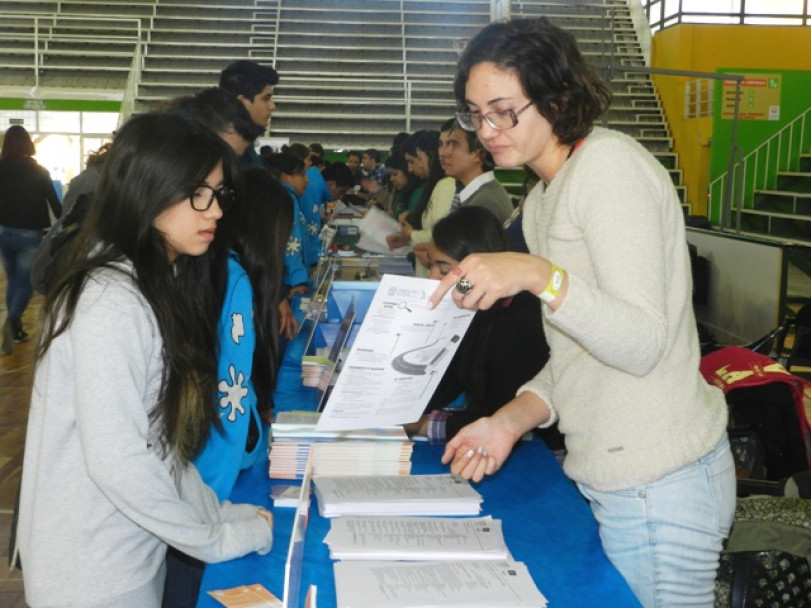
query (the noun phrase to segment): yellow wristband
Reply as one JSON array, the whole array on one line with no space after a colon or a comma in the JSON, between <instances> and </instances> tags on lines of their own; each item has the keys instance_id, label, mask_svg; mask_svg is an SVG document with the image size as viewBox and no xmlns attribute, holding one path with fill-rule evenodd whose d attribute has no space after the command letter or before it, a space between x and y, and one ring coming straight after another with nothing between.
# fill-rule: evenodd
<instances>
[{"instance_id":1,"label":"yellow wristband","mask_svg":"<svg viewBox=\"0 0 811 608\"><path fill-rule=\"evenodd\" d=\"M558 297L565 275L565 271L561 268L553 264L550 279L543 292L538 295L540 299L547 304L553 302Z\"/></svg>"}]
</instances>

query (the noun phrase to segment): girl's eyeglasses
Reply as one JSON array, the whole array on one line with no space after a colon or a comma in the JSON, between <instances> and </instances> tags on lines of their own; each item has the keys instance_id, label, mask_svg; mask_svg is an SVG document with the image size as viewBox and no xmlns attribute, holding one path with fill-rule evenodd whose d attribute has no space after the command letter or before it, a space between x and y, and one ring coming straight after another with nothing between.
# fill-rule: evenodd
<instances>
[{"instance_id":1,"label":"girl's eyeglasses","mask_svg":"<svg viewBox=\"0 0 811 608\"><path fill-rule=\"evenodd\" d=\"M189 200L193 209L197 211L203 212L208 210L216 199L220 208L224 211L228 210L233 204L235 199L234 191L226 185L216 189L206 184L201 184L196 186L194 191L189 196Z\"/></svg>"},{"instance_id":2,"label":"girl's eyeglasses","mask_svg":"<svg viewBox=\"0 0 811 608\"><path fill-rule=\"evenodd\" d=\"M494 130L506 130L515 127L518 123L518 116L534 104L531 100L527 105L517 110L511 110L495 111L484 114L477 112L462 112L456 113L456 118L458 123L461 128L467 131L474 132L481 128L483 120Z\"/></svg>"}]
</instances>

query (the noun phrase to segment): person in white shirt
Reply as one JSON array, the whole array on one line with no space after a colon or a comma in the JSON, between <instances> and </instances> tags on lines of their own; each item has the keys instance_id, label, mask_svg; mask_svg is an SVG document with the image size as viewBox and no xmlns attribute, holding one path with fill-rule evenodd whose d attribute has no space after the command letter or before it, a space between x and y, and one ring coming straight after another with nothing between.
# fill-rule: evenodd
<instances>
[{"instance_id":1,"label":"person in white shirt","mask_svg":"<svg viewBox=\"0 0 811 608\"><path fill-rule=\"evenodd\" d=\"M446 176L455 178L461 188L457 193L452 204L452 209L467 206L481 206L491 211L502 224L509 219L513 211L513 203L507 191L496 179L493 171L494 165L492 156L482 145L475 133L462 130L455 118L443 124L440 135L439 150L439 159Z\"/></svg>"}]
</instances>

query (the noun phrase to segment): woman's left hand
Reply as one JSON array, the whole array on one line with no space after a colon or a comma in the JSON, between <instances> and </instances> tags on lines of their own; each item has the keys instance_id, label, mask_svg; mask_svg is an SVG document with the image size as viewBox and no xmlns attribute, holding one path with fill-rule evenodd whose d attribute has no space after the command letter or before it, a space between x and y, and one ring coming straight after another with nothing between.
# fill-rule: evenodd
<instances>
[{"instance_id":1,"label":"woman's left hand","mask_svg":"<svg viewBox=\"0 0 811 608\"><path fill-rule=\"evenodd\" d=\"M401 233L392 233L386 237L386 241L390 251L401 247L407 246L409 243L408 239Z\"/></svg>"},{"instance_id":2,"label":"woman's left hand","mask_svg":"<svg viewBox=\"0 0 811 608\"><path fill-rule=\"evenodd\" d=\"M431 250L433 246L433 243L429 241L424 243L414 244L413 249L417 262L427 269L430 269L431 259Z\"/></svg>"},{"instance_id":3,"label":"woman's left hand","mask_svg":"<svg viewBox=\"0 0 811 608\"><path fill-rule=\"evenodd\" d=\"M293 339L297 330L298 325L295 316L287 299L283 299L279 304L279 320L280 328L279 333L289 340Z\"/></svg>"},{"instance_id":4,"label":"woman's left hand","mask_svg":"<svg viewBox=\"0 0 811 608\"><path fill-rule=\"evenodd\" d=\"M552 265L548 260L529 254L509 252L502 253L474 254L468 256L450 273L445 276L429 300L429 307L434 308L448 291L452 290L453 298L457 305L463 308L478 310L488 309L499 299L512 296L524 290L537 294L544 290L550 278ZM469 288L466 292L460 291L457 286L463 279Z\"/></svg>"}]
</instances>

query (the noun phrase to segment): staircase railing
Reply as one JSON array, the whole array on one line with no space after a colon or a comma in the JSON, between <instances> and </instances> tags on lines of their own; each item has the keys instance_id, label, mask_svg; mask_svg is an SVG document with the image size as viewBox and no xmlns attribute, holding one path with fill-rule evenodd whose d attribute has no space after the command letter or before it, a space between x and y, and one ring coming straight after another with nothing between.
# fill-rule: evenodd
<instances>
[{"instance_id":1,"label":"staircase railing","mask_svg":"<svg viewBox=\"0 0 811 608\"><path fill-rule=\"evenodd\" d=\"M140 20L138 20L139 24L138 31L138 41L135 46L120 109L118 125L120 127L134 113L138 88L141 81L141 74L143 65L142 56L142 50L143 44L141 36Z\"/></svg>"},{"instance_id":2,"label":"staircase railing","mask_svg":"<svg viewBox=\"0 0 811 608\"><path fill-rule=\"evenodd\" d=\"M141 21L136 18L98 17L81 15L53 14L30 14L0 13L0 21L6 25L17 24L32 28L30 34L0 34L0 40L5 39L30 42L28 68L33 72L35 88L39 86L41 69L48 67L43 63L49 52L50 45L55 42L67 42L89 44L111 41L132 41L135 48L140 46ZM61 34L56 31L60 26L74 22L91 22L118 23L132 27L131 33L123 34L111 34L103 36L78 34ZM87 55L105 57L104 51L86 51ZM77 71L83 69L79 60L76 66Z\"/></svg>"},{"instance_id":3,"label":"staircase railing","mask_svg":"<svg viewBox=\"0 0 811 608\"><path fill-rule=\"evenodd\" d=\"M809 147L809 115L811 111L811 106L732 166L729 170L712 181L709 185L709 199L711 204L720 200L721 192L731 191L731 208L737 209L736 231L740 232L741 210L754 204L754 194L756 190L772 189L776 186L778 172L792 171L798 168L800 154Z\"/></svg>"}]
</instances>

